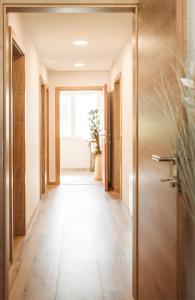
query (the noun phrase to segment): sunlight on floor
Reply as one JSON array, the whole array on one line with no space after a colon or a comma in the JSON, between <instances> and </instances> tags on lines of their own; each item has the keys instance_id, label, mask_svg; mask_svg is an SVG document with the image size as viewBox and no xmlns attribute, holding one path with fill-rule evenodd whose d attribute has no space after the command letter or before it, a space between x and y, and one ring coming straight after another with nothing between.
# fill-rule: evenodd
<instances>
[{"instance_id":1,"label":"sunlight on floor","mask_svg":"<svg viewBox=\"0 0 195 300\"><path fill-rule=\"evenodd\" d=\"M72 185L98 185L103 183L94 179L94 174L93 172L85 171L67 171L61 170L61 174L60 181L62 185L67 185L65 184Z\"/></svg>"}]
</instances>

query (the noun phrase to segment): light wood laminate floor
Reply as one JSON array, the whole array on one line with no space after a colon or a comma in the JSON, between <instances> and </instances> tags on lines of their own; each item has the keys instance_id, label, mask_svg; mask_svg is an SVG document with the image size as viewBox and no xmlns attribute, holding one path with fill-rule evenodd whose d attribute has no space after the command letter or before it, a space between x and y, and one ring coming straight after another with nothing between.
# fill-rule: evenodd
<instances>
[{"instance_id":1,"label":"light wood laminate floor","mask_svg":"<svg viewBox=\"0 0 195 300\"><path fill-rule=\"evenodd\" d=\"M78 185L89 184L93 184L97 185L98 184L102 184L102 182L94 179L94 172L86 171L69 171L61 170L61 174L60 179L61 184L66 184L71 185L69 184Z\"/></svg>"},{"instance_id":2,"label":"light wood laminate floor","mask_svg":"<svg viewBox=\"0 0 195 300\"><path fill-rule=\"evenodd\" d=\"M48 192L47 199L42 201L38 215L29 235L18 247L15 254L15 261L11 270L11 281L10 300L48 300L52 299L63 300L131 300L131 260L132 252L131 245L132 235L130 222L117 200L112 199L109 194L105 194L101 185L62 185Z\"/></svg>"}]
</instances>

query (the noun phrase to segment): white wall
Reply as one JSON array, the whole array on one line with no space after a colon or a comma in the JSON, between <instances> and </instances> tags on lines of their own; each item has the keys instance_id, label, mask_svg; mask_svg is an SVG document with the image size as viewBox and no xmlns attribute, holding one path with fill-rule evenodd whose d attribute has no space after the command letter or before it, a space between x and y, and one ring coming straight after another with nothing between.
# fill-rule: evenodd
<instances>
[{"instance_id":1,"label":"white wall","mask_svg":"<svg viewBox=\"0 0 195 300\"><path fill-rule=\"evenodd\" d=\"M50 159L50 182L55 182L56 178L55 169L55 116L55 87L63 86L65 87L88 86L102 86L109 81L109 72L84 72L80 71L70 72L59 72L49 72L49 79L50 101L50 130L49 143L50 151L49 155ZM69 155L69 165L71 169L74 165L78 168L89 168L89 150L87 142L80 140L70 139L69 141L67 140L62 141L61 151L68 151L67 154L70 154L71 149L74 149L74 155L71 156L71 161ZM62 160L62 166L68 166L68 162L65 157L66 156L61 156Z\"/></svg>"},{"instance_id":2,"label":"white wall","mask_svg":"<svg viewBox=\"0 0 195 300\"><path fill-rule=\"evenodd\" d=\"M26 88L25 95L26 115L25 119L26 125L25 131L26 129L26 220L28 224L39 202L40 196L40 146L39 123L39 118L40 112L39 107L40 99L39 78L40 74L47 83L47 70L41 62L35 47L32 42L28 37L23 26L19 15L15 14L9 14L9 24L12 28L16 36L17 41L24 52L25 56L25 72Z\"/></svg>"},{"instance_id":3,"label":"white wall","mask_svg":"<svg viewBox=\"0 0 195 300\"><path fill-rule=\"evenodd\" d=\"M61 139L61 169L89 169L90 167L90 153L88 143L86 140L78 138L64 138L66 139Z\"/></svg>"},{"instance_id":4,"label":"white wall","mask_svg":"<svg viewBox=\"0 0 195 300\"><path fill-rule=\"evenodd\" d=\"M117 76L121 73L121 79L122 113L121 112L122 120L122 180L122 199L124 203L128 208L132 207L132 203L133 199L130 199L131 190L130 186L132 175L133 169L133 134L132 129L133 109L132 105L133 101L133 66L132 39L131 37L124 47L121 53L111 69L110 74L110 89L113 90L114 86L114 82Z\"/></svg>"}]
</instances>

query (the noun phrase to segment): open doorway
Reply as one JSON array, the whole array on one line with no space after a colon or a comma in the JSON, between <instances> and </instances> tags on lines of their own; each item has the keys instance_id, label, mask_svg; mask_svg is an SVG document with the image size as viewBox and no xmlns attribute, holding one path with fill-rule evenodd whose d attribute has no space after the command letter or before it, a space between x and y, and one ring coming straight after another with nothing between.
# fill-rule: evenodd
<instances>
[{"instance_id":1,"label":"open doorway","mask_svg":"<svg viewBox=\"0 0 195 300\"><path fill-rule=\"evenodd\" d=\"M10 73L11 75L10 79L11 89L10 118L10 143L13 147L10 147L10 179L13 184L13 189L10 189L10 261L13 261L14 251L20 238L25 235L26 231L25 191L25 57L24 53L18 43L14 40L12 32L10 28L10 45L11 49L10 53L12 62L11 67Z\"/></svg>"},{"instance_id":2,"label":"open doorway","mask_svg":"<svg viewBox=\"0 0 195 300\"><path fill-rule=\"evenodd\" d=\"M109 270L109 258L111 253L114 262L116 260L115 276L125 278L125 292L121 284L118 288L121 296L124 292L127 297L131 294L130 280L131 230L131 219L124 211L120 202L111 193L107 193L111 187L111 156L112 146L116 147L114 153L113 165L117 167L114 174L121 168L120 151L121 115L120 89L127 91L127 96L123 98L126 103L132 103L131 93L134 82L129 80L133 71L133 45L132 41L133 23L133 16L130 9L119 12L115 12L106 12L74 14L26 13L14 15L11 24L15 27L15 17L21 24L23 29L35 45L37 52L34 56L28 56L29 63L28 76L33 73L36 83L35 87L32 76L28 82L28 95L39 86L39 101L37 106L37 94L32 98L31 103L35 104L33 116L28 112L28 116L35 119L40 116L38 125L33 132L30 122L28 128L34 152L32 156L28 147L28 163L31 171L30 158L34 166L39 166L39 172L34 172L32 181L29 173L27 174L28 182L28 225L32 224L36 208L34 204L40 195L47 201L41 201L40 210L46 213L38 214L39 229L50 234L52 229L54 239L62 234L67 244L72 245L69 253L73 252L72 262L82 261L82 263L88 261L88 249L90 258L96 266L101 262L101 274L96 273L98 285L98 294L103 279L105 258ZM111 106L110 92L114 89L115 96L113 118L115 127L113 131L114 145L111 138ZM57 248L62 246L56 238L55 243L55 249L51 247L52 242L48 242L48 249L53 257ZM61 274L64 279L65 271L55 277L59 291L64 286L68 288L67 284L58 284ZM115 78L121 71L125 75L122 88L121 81ZM50 273L47 283L49 288L40 292L42 299L45 292L50 293ZM125 267L120 271L121 262L115 254L119 252L124 262ZM13 298L18 287L16 280L11 290ZM121 191L121 181L113 186L119 194ZM121 250L119 245L121 238L128 241ZM128 198L121 199L128 213ZM124 114L126 120L129 115L130 111L126 104ZM91 285L90 298L94 297L94 289L96 285ZM107 243L113 238L112 231L118 243ZM40 245L44 245L46 235L42 235ZM63 259L67 259L69 254L61 251ZM95 125L98 133L98 142L93 130ZM51 260L46 260L46 270L53 270L48 267ZM112 291L105 288L103 298ZM42 255L37 254L37 267ZM82 248L79 255L78 250L78 240ZM59 36L53 28L53 23L58 29ZM35 57L41 59L42 65L39 60L32 61ZM61 270L62 264L61 258L58 264ZM82 285L81 289L83 293L87 292ZM80 294L80 289L71 292ZM33 50L28 42L29 52ZM128 156L131 149L130 145L127 150ZM37 74L43 78L37 80ZM50 92L50 96L48 101L48 87ZM53 185L47 190L47 184ZM38 147L39 156L35 155ZM104 245L101 250L98 245ZM33 231L34 237L38 233ZM34 140L38 141L35 146ZM128 181L129 172L126 176ZM75 207L77 212L75 216Z\"/></svg>"},{"instance_id":3,"label":"open doorway","mask_svg":"<svg viewBox=\"0 0 195 300\"><path fill-rule=\"evenodd\" d=\"M56 127L60 132L56 132L57 139L60 144L58 156L60 156L60 160L58 160L60 173L60 184L102 184L102 146L101 133L103 129L104 112L103 111L103 87L90 87L65 88L57 88L56 98L58 109L59 126Z\"/></svg>"}]
</instances>

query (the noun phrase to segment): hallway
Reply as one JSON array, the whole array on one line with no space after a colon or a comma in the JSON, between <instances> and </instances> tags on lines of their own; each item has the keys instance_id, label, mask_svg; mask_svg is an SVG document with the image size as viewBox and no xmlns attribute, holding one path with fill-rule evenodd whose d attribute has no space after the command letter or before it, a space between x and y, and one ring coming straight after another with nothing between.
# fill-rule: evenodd
<instances>
[{"instance_id":1,"label":"hallway","mask_svg":"<svg viewBox=\"0 0 195 300\"><path fill-rule=\"evenodd\" d=\"M47 300L51 299L84 300L99 299L118 300L131 300L131 241L132 237L131 226L127 217L124 211L118 202L105 193L100 185L62 185L48 192L47 199L43 200L35 222L23 245L23 250L16 250L16 257L12 268L11 279L13 283L10 294L10 300ZM19 265L20 268L16 277L16 275Z\"/></svg>"}]
</instances>

